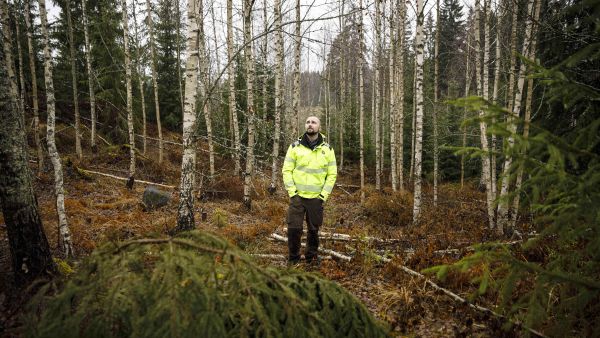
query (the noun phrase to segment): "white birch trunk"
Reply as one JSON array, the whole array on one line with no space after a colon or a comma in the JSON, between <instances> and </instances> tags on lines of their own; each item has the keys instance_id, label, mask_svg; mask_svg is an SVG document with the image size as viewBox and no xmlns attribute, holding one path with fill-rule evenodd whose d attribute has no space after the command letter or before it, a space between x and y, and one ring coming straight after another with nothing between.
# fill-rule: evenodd
<instances>
[{"instance_id":1,"label":"white birch trunk","mask_svg":"<svg viewBox=\"0 0 600 338\"><path fill-rule=\"evenodd\" d=\"M292 133L294 138L300 137L299 125L298 121L299 117L300 86L300 68L301 46L301 27L300 4L300 0L296 0L295 15L296 20L294 40L294 59L293 82L293 89L292 108L293 112L292 117Z\"/></svg>"},{"instance_id":2,"label":"white birch trunk","mask_svg":"<svg viewBox=\"0 0 600 338\"><path fill-rule=\"evenodd\" d=\"M466 63L466 71L465 76L466 80L465 87L465 97L468 97L469 95L471 81L470 64L471 35L467 32ZM461 174L460 172L461 190L464 186L465 162L465 155L461 153ZM467 126L462 126L462 147L466 148L467 135L466 134L467 130ZM467 117L467 107L463 111L463 124Z\"/></svg>"},{"instance_id":3,"label":"white birch trunk","mask_svg":"<svg viewBox=\"0 0 600 338\"><path fill-rule=\"evenodd\" d=\"M397 107L398 111L396 115L397 117L397 129L398 131L397 136L398 140L397 143L397 167L400 191L404 191L404 160L403 156L404 144L404 61L405 39L406 10L406 6L403 0L398 0L399 10L398 34L399 43L397 55L398 61L398 75L397 77L398 81L397 85L398 89L398 100Z\"/></svg>"},{"instance_id":4,"label":"white birch trunk","mask_svg":"<svg viewBox=\"0 0 600 338\"><path fill-rule=\"evenodd\" d=\"M496 26L496 40L495 61L494 84L493 83L492 102L495 104L499 104L498 99L498 94L500 78L501 62L501 46L500 42L501 38L501 27L503 14L498 3L499 0L496 0L496 12L498 20ZM497 147L497 137L494 132L491 136L491 175L493 196L497 197L497 184L496 163L497 159L495 154Z\"/></svg>"},{"instance_id":5,"label":"white birch trunk","mask_svg":"<svg viewBox=\"0 0 600 338\"><path fill-rule=\"evenodd\" d=\"M90 142L92 150L95 151L96 147L96 122L97 118L96 113L95 96L94 83L93 78L94 80L93 72L91 64L91 47L89 39L89 29L88 18L86 10L87 0L82 0L82 10L84 30L85 49L86 61L86 66L88 78L89 96L90 104L91 126L91 135ZM145 144L145 138L144 140L144 146Z\"/></svg>"},{"instance_id":6,"label":"white birch trunk","mask_svg":"<svg viewBox=\"0 0 600 338\"><path fill-rule=\"evenodd\" d=\"M482 119L479 123L480 127L480 139L482 147L482 176L486 190L486 203L488 215L489 227L491 229L495 228L494 211L494 197L492 193L490 170L490 158L488 153L489 149L487 134L487 125ZM479 0L476 0L475 5L475 53L476 57L475 62L475 69L477 85L477 94L482 96L483 88L482 79L480 75L482 70L480 55L481 44L480 37L480 4ZM484 117L484 112L482 109L478 114L482 118Z\"/></svg>"},{"instance_id":7,"label":"white birch trunk","mask_svg":"<svg viewBox=\"0 0 600 338\"><path fill-rule=\"evenodd\" d=\"M183 123L183 150L181 176L180 191L180 200L178 210L178 218L176 231L190 230L195 228L194 214L194 196L193 192L195 184L196 152L194 135L196 127L196 96L197 92L196 87L198 82L199 60L198 50L199 38L199 34L197 22L197 15L201 21L203 19L199 14L199 6L198 2L203 0L188 0L187 7L188 28L187 35L187 55L185 75L185 91Z\"/></svg>"},{"instance_id":8,"label":"white birch trunk","mask_svg":"<svg viewBox=\"0 0 600 338\"><path fill-rule=\"evenodd\" d=\"M510 179L510 168L512 164L512 157L508 152L514 145L514 135L516 132L516 120L519 117L522 103L523 92L525 80L526 64L521 61L518 77L512 113L512 116L509 116L508 125L509 135L506 140L504 150L506 154L503 167L502 182L498 205L498 218L497 231L502 234L509 225L509 203L508 199ZM533 12L534 0L529 0L528 4L526 24L525 35L521 54L529 56L532 40Z\"/></svg>"},{"instance_id":9,"label":"white birch trunk","mask_svg":"<svg viewBox=\"0 0 600 338\"><path fill-rule=\"evenodd\" d=\"M212 123L212 116L209 105L209 97L208 88L210 84L208 56L206 49L206 43L203 18L203 15L198 18L197 22L199 38L198 45L198 52L200 71L200 82L201 86L200 91L202 103L202 107L206 124L208 149L209 151L209 166L210 180L213 180L215 173L215 162ZM199 13L203 13L203 1L199 1L198 5L199 7Z\"/></svg>"},{"instance_id":10,"label":"white birch trunk","mask_svg":"<svg viewBox=\"0 0 600 338\"><path fill-rule=\"evenodd\" d=\"M148 27L149 41L151 56L151 69L153 86L155 109L159 143L159 163L162 163L163 157L163 143L161 123L159 102L159 97L157 80L156 67L156 56L154 39L153 28L153 22L151 6L151 0L146 0L147 8L147 19Z\"/></svg>"},{"instance_id":11,"label":"white birch trunk","mask_svg":"<svg viewBox=\"0 0 600 338\"><path fill-rule=\"evenodd\" d=\"M33 49L33 33L30 10L30 0L24 0L25 6L25 20L27 32L29 63L31 77L32 89L33 122L34 132L34 140L36 145L38 166L38 173L41 173L44 167L44 155L40 138L39 115L38 89L37 84L37 78L35 62L35 53Z\"/></svg>"},{"instance_id":12,"label":"white birch trunk","mask_svg":"<svg viewBox=\"0 0 600 338\"><path fill-rule=\"evenodd\" d=\"M47 102L47 144L49 156L54 169L56 205L57 207L59 238L62 245L61 249L65 257L71 257L74 253L65 209L64 196L63 177L61 161L57 149L55 141L55 97L53 79L53 72L52 57L50 47L46 7L45 0L38 0L44 48L44 72Z\"/></svg>"},{"instance_id":13,"label":"white birch trunk","mask_svg":"<svg viewBox=\"0 0 600 338\"><path fill-rule=\"evenodd\" d=\"M414 178L414 195L413 218L413 224L417 225L420 219L422 199L421 185L422 161L423 116L424 114L423 93L423 73L424 51L423 34L424 12L424 7L423 0L416 0L417 10L416 38L415 42L416 48L416 103L415 134Z\"/></svg>"},{"instance_id":14,"label":"white birch trunk","mask_svg":"<svg viewBox=\"0 0 600 338\"><path fill-rule=\"evenodd\" d=\"M510 65L508 70L509 74L507 98L508 104L508 111L512 111L514 99L515 70L517 58L516 54L517 36L517 18L518 12L517 7L511 6L512 10L511 27L510 53Z\"/></svg>"},{"instance_id":15,"label":"white birch trunk","mask_svg":"<svg viewBox=\"0 0 600 338\"><path fill-rule=\"evenodd\" d=\"M397 191L398 190L397 169L397 165L396 161L397 155L396 132L397 123L396 122L396 115L397 111L396 106L396 71L395 67L397 48L397 44L394 29L396 23L394 14L395 10L394 5L394 1L390 1L390 15L389 19L390 33L390 45L389 68L389 87L390 105L389 109L390 113L389 116L390 136L390 154L392 190Z\"/></svg>"},{"instance_id":16,"label":"white birch trunk","mask_svg":"<svg viewBox=\"0 0 600 338\"><path fill-rule=\"evenodd\" d=\"M417 103L416 94L417 90L416 89L416 81L417 75L416 58L414 63L413 82L413 98L412 111L411 134L411 158L409 174L409 181L414 184L414 171L415 149L416 124L416 101Z\"/></svg>"},{"instance_id":17,"label":"white birch trunk","mask_svg":"<svg viewBox=\"0 0 600 338\"><path fill-rule=\"evenodd\" d=\"M128 23L127 0L121 0L122 4L123 18L124 44L124 55L126 78L126 99L127 119L129 139L130 162L129 169L129 177L130 181L134 178L136 169L135 154L135 138L133 122L133 116L132 77L129 44L129 30Z\"/></svg>"},{"instance_id":18,"label":"white birch trunk","mask_svg":"<svg viewBox=\"0 0 600 338\"><path fill-rule=\"evenodd\" d=\"M527 85L527 96L525 110L523 133L523 138L527 139L529 135L530 124L531 120L533 89L533 78L529 77ZM521 167L518 172L515 185L515 190L517 193L514 197L511 216L511 226L514 230L517 220L520 201L520 190L522 185L523 175L523 168ZM537 1L535 7L535 11L532 30L531 45L528 58L533 61L536 59L536 50L537 40L536 36L540 14L541 5L541 1ZM527 152L525 148L523 152Z\"/></svg>"},{"instance_id":19,"label":"white birch trunk","mask_svg":"<svg viewBox=\"0 0 600 338\"><path fill-rule=\"evenodd\" d=\"M281 115L284 106L283 103L284 101L282 95L283 93L282 86L284 82L283 74L284 58L284 45L283 36L281 0L275 0L274 6L275 22L276 29L275 34L276 65L275 84L275 109L274 116L275 120L272 156L272 167L271 188L274 193L276 187L276 183L280 175L278 168L279 146L281 129L280 127Z\"/></svg>"},{"instance_id":20,"label":"white birch trunk","mask_svg":"<svg viewBox=\"0 0 600 338\"><path fill-rule=\"evenodd\" d=\"M358 67L359 81L359 133L360 171L360 185L361 191L360 195L361 199L361 204L364 204L365 196L364 187L365 189L365 176L364 153L364 81L364 76L363 72L364 62L364 55L363 46L364 42L363 21L363 14L362 10L363 6L362 0L359 0L359 7L361 10L359 14L358 32L359 38L359 63Z\"/></svg>"},{"instance_id":21,"label":"white birch trunk","mask_svg":"<svg viewBox=\"0 0 600 338\"><path fill-rule=\"evenodd\" d=\"M135 45L136 53L136 68L138 75L139 89L141 102L142 120L142 131L143 153L145 156L147 149L147 122L145 101L144 86L144 67L142 64L142 59L140 51L140 44L139 40L137 19L136 12L136 3L137 2L133 1L132 8L134 20Z\"/></svg>"},{"instance_id":22,"label":"white birch trunk","mask_svg":"<svg viewBox=\"0 0 600 338\"><path fill-rule=\"evenodd\" d=\"M232 120L234 140L233 139L234 147L234 174L237 175L241 172L240 140L239 125L237 115L235 84L235 77L233 43L233 15L232 10L233 4L233 0L227 0L227 33L228 75L229 103L229 110L230 120Z\"/></svg>"},{"instance_id":23,"label":"white birch trunk","mask_svg":"<svg viewBox=\"0 0 600 338\"><path fill-rule=\"evenodd\" d=\"M373 98L374 110L375 135L376 157L376 190L381 190L381 173L382 169L381 156L381 134L380 105L380 92L379 88L380 68L381 67L380 62L381 44L380 40L381 36L381 13L380 6L381 0L375 0L375 44L373 61L374 67Z\"/></svg>"},{"instance_id":24,"label":"white birch trunk","mask_svg":"<svg viewBox=\"0 0 600 338\"><path fill-rule=\"evenodd\" d=\"M78 85L76 64L75 55L75 48L74 43L72 22L71 15L71 0L66 0L66 11L68 31L69 44L69 48L71 68L72 88L73 98L75 127L76 153L79 159L82 159L83 156L81 147L80 116L78 100Z\"/></svg>"},{"instance_id":25,"label":"white birch trunk","mask_svg":"<svg viewBox=\"0 0 600 338\"><path fill-rule=\"evenodd\" d=\"M248 130L248 141L246 162L246 166L244 176L244 198L243 202L247 210L251 210L252 204L251 194L254 158L254 132L255 116L253 91L254 87L254 64L252 46L251 28L253 0L244 0L244 51L246 67L247 108Z\"/></svg>"}]
</instances>

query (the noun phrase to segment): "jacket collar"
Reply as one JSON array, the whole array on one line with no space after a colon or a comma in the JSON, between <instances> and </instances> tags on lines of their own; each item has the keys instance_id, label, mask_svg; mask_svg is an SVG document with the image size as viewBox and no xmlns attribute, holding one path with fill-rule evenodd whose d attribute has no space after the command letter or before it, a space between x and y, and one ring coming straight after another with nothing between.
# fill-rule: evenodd
<instances>
[{"instance_id":1,"label":"jacket collar","mask_svg":"<svg viewBox=\"0 0 600 338\"><path fill-rule=\"evenodd\" d=\"M324 143L324 136L320 133L319 132L317 140L313 143L310 142L306 133L304 133L299 139L300 144L301 144L310 149L313 150L319 146L320 145Z\"/></svg>"}]
</instances>

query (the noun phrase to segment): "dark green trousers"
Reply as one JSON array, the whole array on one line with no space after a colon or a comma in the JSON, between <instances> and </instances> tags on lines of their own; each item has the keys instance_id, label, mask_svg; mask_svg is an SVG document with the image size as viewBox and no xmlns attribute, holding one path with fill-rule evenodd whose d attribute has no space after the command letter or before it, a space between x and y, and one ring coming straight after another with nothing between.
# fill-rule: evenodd
<instances>
[{"instance_id":1,"label":"dark green trousers","mask_svg":"<svg viewBox=\"0 0 600 338\"><path fill-rule=\"evenodd\" d=\"M319 228L323 222L323 201L318 198L310 199L301 197L297 195L291 198L287 216L289 261L298 261L300 258L300 251L303 226L304 219L306 219L307 227L307 243L305 253L305 257L307 261L317 260L318 254L319 239L318 234Z\"/></svg>"}]
</instances>

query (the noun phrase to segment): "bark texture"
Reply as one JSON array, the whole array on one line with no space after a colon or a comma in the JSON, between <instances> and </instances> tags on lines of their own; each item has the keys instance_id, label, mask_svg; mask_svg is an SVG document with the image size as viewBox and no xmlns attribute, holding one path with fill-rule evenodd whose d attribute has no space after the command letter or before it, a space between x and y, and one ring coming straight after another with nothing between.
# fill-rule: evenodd
<instances>
[{"instance_id":1,"label":"bark texture","mask_svg":"<svg viewBox=\"0 0 600 338\"><path fill-rule=\"evenodd\" d=\"M280 176L278 168L279 147L280 143L281 123L281 117L284 107L282 94L283 94L282 86L284 82L283 72L284 62L284 46L282 20L281 0L275 0L274 6L275 22L276 29L275 34L276 65L275 74L275 94L274 131L272 157L272 167L271 188L272 190L276 189L276 183Z\"/></svg>"},{"instance_id":2,"label":"bark texture","mask_svg":"<svg viewBox=\"0 0 600 338\"><path fill-rule=\"evenodd\" d=\"M229 105L229 113L233 131L234 161L235 162L234 171L236 175L240 173L241 169L241 154L239 125L237 115L235 84L235 77L233 43L233 0L227 0L227 44L228 66L227 64L228 71Z\"/></svg>"},{"instance_id":3,"label":"bark texture","mask_svg":"<svg viewBox=\"0 0 600 338\"><path fill-rule=\"evenodd\" d=\"M154 98L156 117L157 127L158 131L159 147L159 163L162 163L163 157L163 143L161 123L160 112L159 97L157 80L156 67L156 55L154 38L152 13L151 4L150 0L146 0L147 8L147 17L149 40L149 44L151 55L151 68L153 87Z\"/></svg>"},{"instance_id":4,"label":"bark texture","mask_svg":"<svg viewBox=\"0 0 600 338\"><path fill-rule=\"evenodd\" d=\"M420 218L422 199L421 185L422 181L421 175L422 171L422 149L424 102L423 101L423 73L424 51L423 35L424 9L423 0L417 0L417 14L416 37L415 46L416 44L416 106L415 129L415 144L414 167L414 195L413 218L413 224L418 224Z\"/></svg>"},{"instance_id":5,"label":"bark texture","mask_svg":"<svg viewBox=\"0 0 600 338\"><path fill-rule=\"evenodd\" d=\"M254 167L254 134L255 114L253 89L254 87L254 63L251 32L252 12L253 0L244 0L244 50L246 70L247 103L248 135L248 141L246 161L246 166L244 176L244 193L243 202L247 210L251 210L252 204L251 191L252 193L252 179Z\"/></svg>"},{"instance_id":6,"label":"bark texture","mask_svg":"<svg viewBox=\"0 0 600 338\"><path fill-rule=\"evenodd\" d=\"M31 77L32 95L33 117L34 139L36 146L38 166L38 173L41 173L44 167L44 154L40 137L39 118L39 106L38 95L37 78L33 45L33 33L30 10L30 0L24 0L25 6L25 20L27 32L29 62L29 66Z\"/></svg>"},{"instance_id":7,"label":"bark texture","mask_svg":"<svg viewBox=\"0 0 600 338\"><path fill-rule=\"evenodd\" d=\"M124 51L126 79L126 100L127 120L129 139L130 165L129 166L129 178L131 183L135 175L136 168L135 149L135 138L133 122L133 111L132 80L131 62L129 44L129 32L127 4L126 0L121 0L122 4L123 25L124 37Z\"/></svg>"},{"instance_id":8,"label":"bark texture","mask_svg":"<svg viewBox=\"0 0 600 338\"><path fill-rule=\"evenodd\" d=\"M89 96L90 104L91 126L91 136L90 141L92 149L96 149L96 119L97 121L95 98L94 79L91 58L91 47L89 39L89 27L88 18L86 10L86 5L88 0L82 0L82 8L84 31L85 48L86 62L86 66L88 77ZM135 11L134 14L135 17ZM142 98L143 101L143 95Z\"/></svg>"},{"instance_id":9,"label":"bark texture","mask_svg":"<svg viewBox=\"0 0 600 338\"><path fill-rule=\"evenodd\" d=\"M83 155L81 146L80 117L78 95L78 84L77 75L75 50L73 32L73 28L71 16L71 0L66 0L66 11L68 32L69 44L69 49L71 68L72 87L73 99L75 129L76 153L79 159L82 159Z\"/></svg>"}]
</instances>

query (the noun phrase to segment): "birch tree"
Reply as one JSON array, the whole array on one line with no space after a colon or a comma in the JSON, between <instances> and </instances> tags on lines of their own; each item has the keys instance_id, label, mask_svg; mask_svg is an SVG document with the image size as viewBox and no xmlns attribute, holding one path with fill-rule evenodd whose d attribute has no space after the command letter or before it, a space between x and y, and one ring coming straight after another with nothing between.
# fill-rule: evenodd
<instances>
[{"instance_id":1,"label":"birch tree","mask_svg":"<svg viewBox=\"0 0 600 338\"><path fill-rule=\"evenodd\" d=\"M136 0L134 0L132 4L132 12L134 20L135 48L136 52L136 56L135 67L138 74L138 78L140 98L141 102L142 122L142 130L143 154L146 154L147 148L147 121L145 100L144 83L144 66L142 63L142 56L140 42L140 38L138 32L138 25L136 11ZM176 45L179 46L179 43Z\"/></svg>"},{"instance_id":2,"label":"birch tree","mask_svg":"<svg viewBox=\"0 0 600 338\"><path fill-rule=\"evenodd\" d=\"M151 55L151 70L153 86L155 108L157 127L158 131L159 153L159 163L162 163L163 157L163 144L160 111L158 88L157 80L156 67L156 56L154 36L153 27L153 20L151 6L151 0L146 0L147 10L147 19L149 39L149 43Z\"/></svg>"},{"instance_id":3,"label":"birch tree","mask_svg":"<svg viewBox=\"0 0 600 338\"><path fill-rule=\"evenodd\" d=\"M71 16L71 0L66 0L66 12L68 32L69 44L69 49L71 68L72 88L73 98L75 127L76 153L79 159L82 159L83 155L81 146L80 117L78 97L78 85L76 64L75 49L74 42L72 21Z\"/></svg>"},{"instance_id":4,"label":"birch tree","mask_svg":"<svg viewBox=\"0 0 600 338\"><path fill-rule=\"evenodd\" d=\"M283 94L282 86L284 82L283 74L284 60L284 49L281 0L275 0L274 4L275 26L276 27L275 36L276 63L275 78L275 108L274 117L275 119L273 147L272 154L272 165L271 190L274 192L276 188L276 183L279 177L278 162L280 135L281 130L280 126L281 116L284 107L282 94Z\"/></svg>"},{"instance_id":5,"label":"birch tree","mask_svg":"<svg viewBox=\"0 0 600 338\"><path fill-rule=\"evenodd\" d=\"M44 73L47 103L47 133L46 137L49 156L54 169L55 191L58 220L58 228L62 251L65 257L74 255L69 227L68 226L64 200L64 189L62 167L61 160L58 153L55 140L55 96L53 78L53 68L49 37L46 7L45 0L38 0L44 49Z\"/></svg>"},{"instance_id":6,"label":"birch tree","mask_svg":"<svg viewBox=\"0 0 600 338\"><path fill-rule=\"evenodd\" d=\"M487 136L487 125L483 119L484 115L484 111L480 109L479 114L481 119L479 123L480 129L480 138L482 149L482 176L486 190L486 203L488 215L489 227L491 229L495 228L494 211L494 200L493 191L491 186L490 165L489 148ZM477 94L482 96L483 90L482 78L480 77L482 66L480 56L481 49L480 32L480 4L479 0L476 0L475 5L475 68L477 87Z\"/></svg>"},{"instance_id":7,"label":"birch tree","mask_svg":"<svg viewBox=\"0 0 600 338\"><path fill-rule=\"evenodd\" d=\"M498 211L497 233L503 233L505 228L509 226L509 202L508 198L510 179L509 173L512 165L512 157L508 151L514 146L514 133L516 133L516 120L519 117L522 103L523 92L525 80L526 64L521 62L518 74L518 80L515 93L514 105L508 120L508 127L509 133L505 143L505 156L502 175L502 182L498 205ZM534 0L529 0L528 4L525 34L522 49L522 55L529 55L532 43L532 29L533 23L532 19L533 13Z\"/></svg>"},{"instance_id":8,"label":"birch tree","mask_svg":"<svg viewBox=\"0 0 600 338\"><path fill-rule=\"evenodd\" d=\"M251 34L252 8L254 0L244 0L244 50L246 70L247 109L248 129L248 141L246 161L246 167L244 175L244 194L243 201L246 208L250 211L252 204L251 193L254 158L254 130L255 116L253 91L254 83L254 65Z\"/></svg>"},{"instance_id":9,"label":"birch tree","mask_svg":"<svg viewBox=\"0 0 600 338\"><path fill-rule=\"evenodd\" d=\"M199 58L198 48L199 42L199 33L197 21L202 19L199 10L199 0L188 0L187 7L188 28L187 35L187 55L185 75L185 94L183 124L183 150L181 176L180 191L180 198L176 231L190 230L195 228L194 213L194 198L193 191L195 184L196 153L194 135L196 127L196 89L198 76Z\"/></svg>"},{"instance_id":10,"label":"birch tree","mask_svg":"<svg viewBox=\"0 0 600 338\"><path fill-rule=\"evenodd\" d=\"M360 168L361 205L363 204L365 199L365 194L364 190L365 186L365 176L364 153L364 77L363 71L364 63L364 53L363 46L364 42L363 21L363 11L362 13L363 5L362 0L359 0L359 5L360 11L358 21L359 49L359 64L358 68L359 76L359 136Z\"/></svg>"},{"instance_id":11,"label":"birch tree","mask_svg":"<svg viewBox=\"0 0 600 338\"><path fill-rule=\"evenodd\" d=\"M230 121L232 121L234 140L234 171L236 175L240 173L241 169L241 164L240 151L241 153L239 126L237 115L236 102L235 81L235 77L233 43L233 0L227 0L227 47L228 63L227 68L228 70L229 108Z\"/></svg>"},{"instance_id":12,"label":"birch tree","mask_svg":"<svg viewBox=\"0 0 600 338\"><path fill-rule=\"evenodd\" d=\"M24 0L25 6L25 21L27 32L26 31L28 45L29 67L31 79L32 93L33 119L34 141L36 146L38 166L38 173L41 173L44 167L44 155L40 138L39 115L38 89L37 84L37 75L35 61L35 54L33 46L33 30L31 21L30 6L30 0Z\"/></svg>"},{"instance_id":13,"label":"birch tree","mask_svg":"<svg viewBox=\"0 0 600 338\"><path fill-rule=\"evenodd\" d=\"M404 143L404 62L405 40L406 8L405 2L402 0L398 0L399 14L399 18L397 27L398 31L397 36L399 43L396 54L398 67L397 72L398 103L396 104L397 110L396 116L397 120L397 163L397 167L400 192L404 190L404 161L403 157Z\"/></svg>"},{"instance_id":14,"label":"birch tree","mask_svg":"<svg viewBox=\"0 0 600 338\"><path fill-rule=\"evenodd\" d=\"M90 104L91 126L91 136L90 141L92 150L95 151L96 149L96 145L95 141L96 137L96 122L97 118L96 113L95 94L94 83L94 78L91 60L91 47L89 39L89 26L87 13L86 9L87 1L89 0L82 0L82 11L84 31L85 52L86 60L86 66L88 78L89 96ZM134 18L135 16L135 10L134 12ZM135 7L135 0L134 5Z\"/></svg>"},{"instance_id":15,"label":"birch tree","mask_svg":"<svg viewBox=\"0 0 600 338\"><path fill-rule=\"evenodd\" d=\"M376 190L381 190L381 173L382 169L381 156L382 149L381 148L381 132L380 109L380 93L379 82L381 66L380 64L381 42L381 0L375 0L375 46L374 51L375 53L373 58L374 68L373 95L375 131L376 165Z\"/></svg>"},{"instance_id":16,"label":"birch tree","mask_svg":"<svg viewBox=\"0 0 600 338\"><path fill-rule=\"evenodd\" d=\"M395 36L394 28L396 24L394 13L395 9L394 1L390 0L390 13L389 17L390 35L389 73L390 113L389 117L390 133L390 154L392 187L393 191L397 191L398 187L396 158L397 160L396 128L397 124L396 119L396 86L397 76L395 67L397 48L397 36Z\"/></svg>"},{"instance_id":17,"label":"birch tree","mask_svg":"<svg viewBox=\"0 0 600 338\"><path fill-rule=\"evenodd\" d=\"M298 137L300 135L298 123L299 115L300 87L300 68L301 46L301 23L300 4L300 0L296 0L295 13L296 23L295 27L294 42L295 40L294 47L293 86L292 109L292 134L294 138Z\"/></svg>"},{"instance_id":18,"label":"birch tree","mask_svg":"<svg viewBox=\"0 0 600 338\"><path fill-rule=\"evenodd\" d=\"M209 103L209 98L208 87L210 84L209 71L208 56L206 50L206 43L204 27L203 16L199 16L203 19L197 20L198 34L199 38L198 45L198 53L200 72L200 85L201 83L200 91L201 99L203 103L202 108L205 119L207 134L207 141L209 153L209 171L211 181L214 177L215 173L215 167L214 146L213 141L212 118ZM203 1L199 0L198 4L199 10L198 8L199 13L203 13Z\"/></svg>"},{"instance_id":19,"label":"birch tree","mask_svg":"<svg viewBox=\"0 0 600 338\"><path fill-rule=\"evenodd\" d=\"M121 0L122 7L123 23L125 71L126 75L126 100L127 120L129 139L130 165L129 166L129 182L133 182L136 168L135 155L135 138L133 122L133 112L132 81L131 62L129 44L129 31L127 5L126 0Z\"/></svg>"},{"instance_id":20,"label":"birch tree","mask_svg":"<svg viewBox=\"0 0 600 338\"><path fill-rule=\"evenodd\" d=\"M416 17L417 21L416 26L415 50L416 56L416 106L415 129L415 144L414 167L414 195L413 218L413 223L417 224L420 219L422 199L421 185L422 161L423 116L424 112L423 95L423 73L424 51L423 34L424 12L424 7L423 0L416 0Z\"/></svg>"},{"instance_id":21,"label":"birch tree","mask_svg":"<svg viewBox=\"0 0 600 338\"><path fill-rule=\"evenodd\" d=\"M503 15L498 4L499 0L496 0L496 14L497 18L496 29L496 35L495 62L494 79L492 97L492 102L495 104L499 104L498 99L498 93L500 81L501 59L501 30ZM497 148L497 137L494 132L491 136L491 175L493 194L493 196L497 196L496 188L497 184L496 165L496 157L495 152Z\"/></svg>"}]
</instances>

